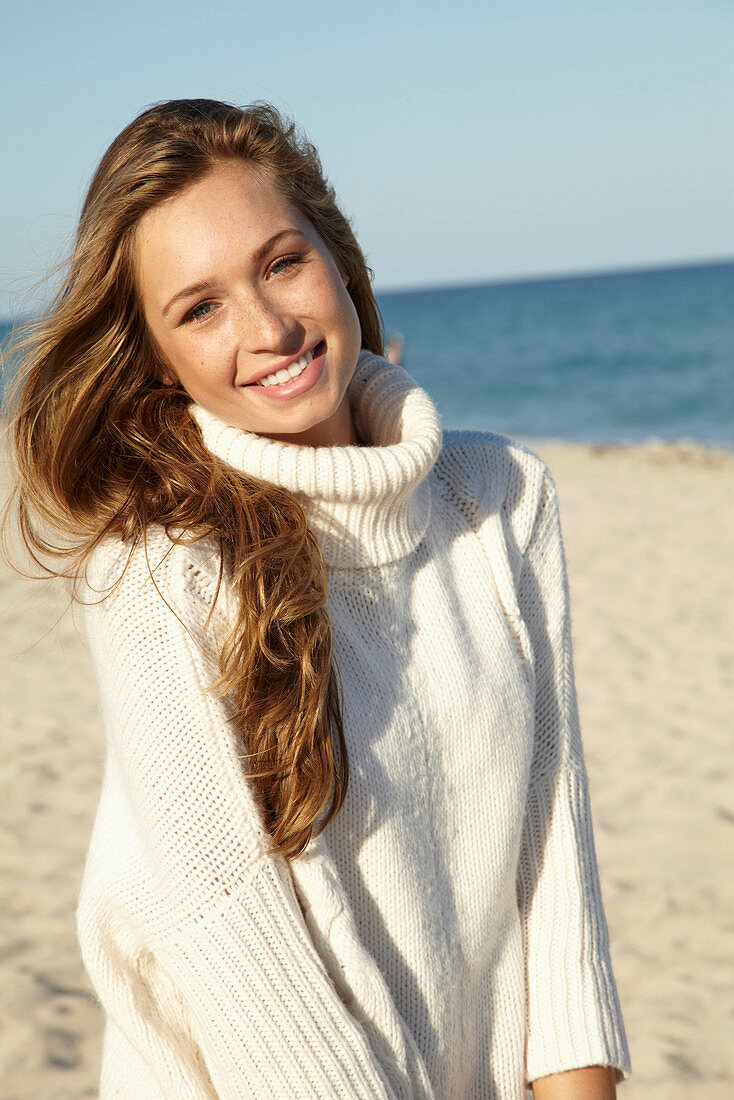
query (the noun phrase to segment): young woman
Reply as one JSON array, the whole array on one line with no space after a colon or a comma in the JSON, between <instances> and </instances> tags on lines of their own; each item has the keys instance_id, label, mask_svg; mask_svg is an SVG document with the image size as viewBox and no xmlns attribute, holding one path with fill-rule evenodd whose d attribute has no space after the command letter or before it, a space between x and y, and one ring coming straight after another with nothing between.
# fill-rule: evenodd
<instances>
[{"instance_id":1,"label":"young woman","mask_svg":"<svg viewBox=\"0 0 734 1100\"><path fill-rule=\"evenodd\" d=\"M32 334L18 392L15 422L20 519L29 546L75 580L96 669L109 744L105 776L79 902L78 929L85 964L106 1013L101 1093L102 1098L409 1098L518 1100L531 1084L536 1097L610 1097L630 1068L599 884L573 678L566 574L554 485L542 460L521 445L494 433L443 431L432 399L383 350L379 317L362 253L309 144L267 104L239 108L208 100L166 102L144 112L116 138L100 163L85 200L68 277L54 305Z\"/></svg>"}]
</instances>

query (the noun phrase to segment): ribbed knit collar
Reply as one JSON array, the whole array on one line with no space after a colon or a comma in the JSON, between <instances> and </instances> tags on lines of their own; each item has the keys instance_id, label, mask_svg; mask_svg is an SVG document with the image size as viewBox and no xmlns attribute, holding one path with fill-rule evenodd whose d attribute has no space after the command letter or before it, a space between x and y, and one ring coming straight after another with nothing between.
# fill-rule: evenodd
<instances>
[{"instance_id":1,"label":"ribbed knit collar","mask_svg":"<svg viewBox=\"0 0 734 1100\"><path fill-rule=\"evenodd\" d=\"M357 434L370 445L316 447L285 443L228 425L195 403L189 408L200 428L206 448L234 468L294 492L303 506L311 529L317 538L328 566L339 568L378 566L406 556L421 542L430 521L431 495L426 478L440 452L442 432L439 414L431 398L402 368L371 352L361 351L348 393Z\"/></svg>"}]
</instances>

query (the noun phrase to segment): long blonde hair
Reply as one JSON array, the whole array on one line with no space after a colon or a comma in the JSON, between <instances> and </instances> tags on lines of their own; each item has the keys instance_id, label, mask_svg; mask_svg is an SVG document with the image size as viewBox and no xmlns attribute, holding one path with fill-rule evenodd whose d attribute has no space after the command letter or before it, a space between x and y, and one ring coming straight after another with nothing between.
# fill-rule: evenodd
<instances>
[{"instance_id":1,"label":"long blonde hair","mask_svg":"<svg viewBox=\"0 0 734 1100\"><path fill-rule=\"evenodd\" d=\"M272 105L259 103L242 108L210 100L171 100L146 110L118 135L102 158L85 198L67 277L46 315L23 334L12 416L17 472L15 507L24 544L49 572L76 580L100 540L113 534L135 547L151 524L162 524L173 538L209 538L219 547L221 564L237 597L238 618L220 651L218 687L231 703L230 712L250 764L247 770L259 793L274 852L293 859L341 808L348 783L348 761L326 601L326 569L320 549L297 499L287 490L232 470L205 449L182 387L168 384L143 318L132 264L132 237L141 215L203 176L222 159L238 158L255 167L317 230L344 276L361 324L363 348L382 354L382 327L364 256L324 174L315 148Z\"/></svg>"}]
</instances>

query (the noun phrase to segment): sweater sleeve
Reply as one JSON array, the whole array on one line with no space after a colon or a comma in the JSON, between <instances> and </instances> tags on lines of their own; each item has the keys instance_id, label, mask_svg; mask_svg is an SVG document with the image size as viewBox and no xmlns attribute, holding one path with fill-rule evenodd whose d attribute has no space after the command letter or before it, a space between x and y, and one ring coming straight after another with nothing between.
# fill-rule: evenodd
<instances>
[{"instance_id":1,"label":"sweater sleeve","mask_svg":"<svg viewBox=\"0 0 734 1100\"><path fill-rule=\"evenodd\" d=\"M85 625L96 671L108 743L107 770L78 909L78 930L84 960L95 989L115 1029L171 1100L300 1097L388 1098L415 1096L406 1062L392 1057L387 1039L347 1007L311 937L287 861L267 854L265 831L222 700L208 690L217 670L197 639L202 600L202 570L192 565L190 549L170 546L152 562L155 584L150 578L145 554L135 551L117 588L101 600L98 591L109 587L121 571L104 562L85 598Z\"/></svg>"},{"instance_id":2,"label":"sweater sleeve","mask_svg":"<svg viewBox=\"0 0 734 1100\"><path fill-rule=\"evenodd\" d=\"M596 1064L616 1067L618 1082L630 1075L630 1062L620 1005L613 973L593 836L588 782L582 747L574 679L567 572L562 540L556 489L548 471L544 467L538 507L518 581L518 600L530 641L535 685L535 740L519 864L517 886L524 941L528 1015L526 1065L527 1082L545 1075Z\"/></svg>"}]
</instances>

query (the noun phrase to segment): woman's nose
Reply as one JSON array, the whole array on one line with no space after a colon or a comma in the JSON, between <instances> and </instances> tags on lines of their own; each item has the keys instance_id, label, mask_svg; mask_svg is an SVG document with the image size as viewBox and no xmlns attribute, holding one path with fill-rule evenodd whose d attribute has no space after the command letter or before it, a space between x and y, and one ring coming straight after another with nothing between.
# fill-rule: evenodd
<instances>
[{"instance_id":1,"label":"woman's nose","mask_svg":"<svg viewBox=\"0 0 734 1100\"><path fill-rule=\"evenodd\" d=\"M280 303L261 293L249 295L242 303L237 319L241 349L249 353L268 351L284 354L290 354L290 344L295 341L296 346L300 346L296 333L298 324L291 312Z\"/></svg>"}]
</instances>

